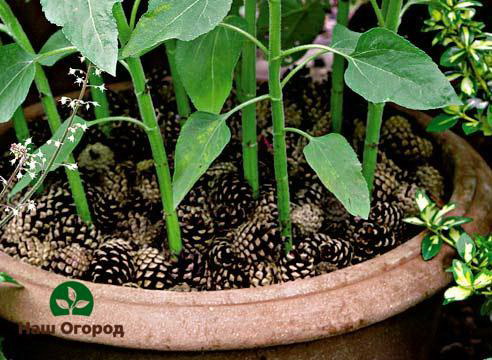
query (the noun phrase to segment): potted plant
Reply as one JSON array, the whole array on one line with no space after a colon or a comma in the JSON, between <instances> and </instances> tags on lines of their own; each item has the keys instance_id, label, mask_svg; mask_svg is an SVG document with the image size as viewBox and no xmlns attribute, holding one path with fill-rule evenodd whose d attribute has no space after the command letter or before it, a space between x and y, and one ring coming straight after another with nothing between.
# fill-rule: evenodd
<instances>
[{"instance_id":1,"label":"potted plant","mask_svg":"<svg viewBox=\"0 0 492 360\"><path fill-rule=\"evenodd\" d=\"M449 281L442 268L451 251L445 252L427 264L421 261L418 251L422 235L412 238L401 219L417 212L413 199L419 185L438 198L443 196L442 176L428 163L434 144L412 132L411 124L400 116L393 117L382 127L384 104L389 101L407 108L423 110L462 103L448 81L427 55L397 34L402 1L372 2L381 27L359 34L338 25L331 46L308 44L284 48L282 21L290 16L281 0L245 1L243 19L229 1L150 0L147 12L137 20L140 1L135 1L128 21L121 3L114 0L78 4L41 0L46 19L62 27L37 54L5 0L0 0L1 27L15 42L0 47L0 108L3 122L13 118L19 142L11 145L14 169L4 182L1 199L4 204L1 267L25 288L1 288L0 314L11 321L49 322L62 330L65 322L45 305L64 278L56 273L82 280L97 302L90 319L78 318L79 333L64 331L55 335L130 347L169 350L235 349L300 342L344 333L384 320L413 306L442 289ZM332 94L333 128L339 132L328 133L318 122L309 127L287 123L283 89L310 60L329 51L337 55ZM442 158L454 168L453 197L462 212L476 219L469 229L488 231L491 218L481 215L487 205L486 187L492 175L480 157L451 132L435 137L446 150ZM166 46L173 84L172 100L179 116L159 120L140 57L158 46ZM68 70L81 87L78 97L62 96L59 102L70 110L63 124L42 68L78 51L86 68ZM366 131L353 138L363 149L363 163L341 133L343 82L369 102ZM139 115L111 114L100 72L116 75L117 62L130 74ZM42 103L53 131L51 139L34 151L21 107L33 80L42 96ZM257 96L256 51L262 51L269 62L268 90ZM123 155L113 150L137 142L131 151L144 151L148 143L151 160L115 163ZM268 19L267 43L256 37L257 5ZM290 72L281 79L281 64L313 48L316 54L291 67ZM70 156L86 134L106 143L89 144L79 153L78 167ZM69 186L48 180L50 174L63 167L68 172ZM235 80L238 104L223 110ZM240 154L221 154L231 140L242 145ZM269 103L264 121L257 123L256 104ZM228 126L241 111L240 139ZM394 155L412 166L403 170L390 158ZM107 325L122 331L107 333L94 329ZM417 164L420 174L413 180L407 171ZM94 121L78 112L96 109ZM77 298L69 289L67 297L75 307ZM27 317L28 303L38 311ZM258 129L266 146L260 151ZM411 115L424 124L423 114ZM29 303L28 296L35 293L37 301ZM349 64L343 78L343 60ZM379 152L380 133L384 134Z\"/></svg>"}]
</instances>

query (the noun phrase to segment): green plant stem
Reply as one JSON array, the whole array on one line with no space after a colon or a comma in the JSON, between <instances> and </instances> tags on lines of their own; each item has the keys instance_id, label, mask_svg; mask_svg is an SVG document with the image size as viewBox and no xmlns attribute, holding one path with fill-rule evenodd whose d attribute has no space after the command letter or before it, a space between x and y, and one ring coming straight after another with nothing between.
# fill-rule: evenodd
<instances>
[{"instance_id":1,"label":"green plant stem","mask_svg":"<svg viewBox=\"0 0 492 360\"><path fill-rule=\"evenodd\" d=\"M281 0L269 0L269 6L270 10L269 19L269 86L271 101L273 124L274 161L275 175L277 190L279 217L282 235L286 240L285 249L288 253L292 248L292 227L290 215L290 196L289 187L285 133L285 125L284 110L282 88L280 79L281 75L282 52L281 45Z\"/></svg>"},{"instance_id":2,"label":"green plant stem","mask_svg":"<svg viewBox=\"0 0 492 360\"><path fill-rule=\"evenodd\" d=\"M152 129L146 126L145 124L138 120L130 117L120 116L113 116L115 117L111 117L101 118L96 120L90 121L86 124L90 127L102 124L105 124L117 121L122 121L132 123L139 126L144 130L147 132L151 131Z\"/></svg>"},{"instance_id":3,"label":"green plant stem","mask_svg":"<svg viewBox=\"0 0 492 360\"><path fill-rule=\"evenodd\" d=\"M285 130L287 132L291 132L296 133L304 137L309 140L313 139L313 137L307 133L299 129L290 127L286 127Z\"/></svg>"},{"instance_id":4,"label":"green plant stem","mask_svg":"<svg viewBox=\"0 0 492 360\"><path fill-rule=\"evenodd\" d=\"M244 108L242 112L242 140L243 162L243 170L245 178L251 187L255 200L259 195L259 177L258 154L257 128L256 115L256 105L252 104ZM241 65L241 98L246 101L256 97L256 45L252 42L245 42L244 44ZM247 23L247 31L251 36L256 37L256 0L245 0L245 15Z\"/></svg>"},{"instance_id":5,"label":"green plant stem","mask_svg":"<svg viewBox=\"0 0 492 360\"><path fill-rule=\"evenodd\" d=\"M38 90L41 95L41 100L52 134L56 131L61 124L61 119L56 106L56 102L51 92L48 80L41 65L38 62L35 66L35 83ZM5 0L0 0L0 18L8 28L11 34L19 46L21 46L27 53L36 54L25 32ZM87 223L91 223L91 216L87 199L79 172L65 169L71 191L78 214L83 221ZM71 154L67 160L68 163L74 163L74 159Z\"/></svg>"},{"instance_id":6,"label":"green plant stem","mask_svg":"<svg viewBox=\"0 0 492 360\"><path fill-rule=\"evenodd\" d=\"M78 50L73 46L68 46L70 47L66 47L58 49L57 49L47 52L37 55L34 61L39 62L42 60L55 55L74 53Z\"/></svg>"},{"instance_id":7,"label":"green plant stem","mask_svg":"<svg viewBox=\"0 0 492 360\"><path fill-rule=\"evenodd\" d=\"M297 64L295 68L290 71L284 78L281 83L283 89L287 84L292 78L298 72L303 69L306 64L315 59L319 56L324 54L328 52L327 50L322 50L306 58Z\"/></svg>"},{"instance_id":8,"label":"green plant stem","mask_svg":"<svg viewBox=\"0 0 492 360\"><path fill-rule=\"evenodd\" d=\"M164 213L169 246L172 253L176 255L180 253L182 249L182 243L180 233L180 229L177 214L173 206L173 200L172 183L167 156L159 126L156 118L155 111L147 85L143 67L140 58L136 57L126 59L133 82L141 117L144 124L149 128L147 134L154 160ZM120 40L123 46L126 44L131 34L121 3L117 3L114 8L114 13L119 32Z\"/></svg>"},{"instance_id":9,"label":"green plant stem","mask_svg":"<svg viewBox=\"0 0 492 360\"><path fill-rule=\"evenodd\" d=\"M91 93L92 101L96 101L99 105L94 107L94 111L96 119L105 118L110 117L109 102L107 97L104 92L92 86L90 94ZM95 86L99 86L104 84L103 79L94 72L89 73L89 81L90 85ZM109 135L111 128L107 126L102 126L101 129L106 135Z\"/></svg>"},{"instance_id":10,"label":"green plant stem","mask_svg":"<svg viewBox=\"0 0 492 360\"><path fill-rule=\"evenodd\" d=\"M266 94L264 95L258 96L254 98L244 102L238 105L234 108L228 112L222 115L225 119L229 118L231 116L235 113L249 106L258 102L271 99L271 98L270 94Z\"/></svg>"},{"instance_id":11,"label":"green plant stem","mask_svg":"<svg viewBox=\"0 0 492 360\"><path fill-rule=\"evenodd\" d=\"M378 147L380 135L380 130L382 122L382 117L384 109L384 103L369 103L367 117L366 135L365 139L363 157L363 174L369 187L369 193L372 193L373 187L374 175L377 163Z\"/></svg>"},{"instance_id":12,"label":"green plant stem","mask_svg":"<svg viewBox=\"0 0 492 360\"><path fill-rule=\"evenodd\" d=\"M363 174L368 185L369 191L372 195L374 178L377 161L380 132L384 110L385 103L369 103L368 108L366 132L363 157ZM397 32L400 20L400 14L402 6L402 0L385 0L388 1L387 8L387 12L385 20L385 24L387 29ZM385 5L383 1L383 7Z\"/></svg>"},{"instance_id":13,"label":"green plant stem","mask_svg":"<svg viewBox=\"0 0 492 360\"><path fill-rule=\"evenodd\" d=\"M333 62L332 81L332 86L330 100L330 109L332 120L333 132L340 133L342 132L343 122L343 112L344 78L344 74L346 61L344 57L335 53ZM350 4L349 0L339 0L338 4L337 19L337 23L347 27Z\"/></svg>"},{"instance_id":14,"label":"green plant stem","mask_svg":"<svg viewBox=\"0 0 492 360\"><path fill-rule=\"evenodd\" d=\"M381 10L378 5L376 0L370 0L371 5L376 16L378 21L378 25L381 27L385 27L385 22L383 14Z\"/></svg>"},{"instance_id":15,"label":"green plant stem","mask_svg":"<svg viewBox=\"0 0 492 360\"><path fill-rule=\"evenodd\" d=\"M269 52L267 48L262 44L260 40L259 40L248 32L241 29L233 25L225 23L221 23L217 26L219 26L233 30L244 36L246 38L255 44L264 54L268 55Z\"/></svg>"},{"instance_id":16,"label":"green plant stem","mask_svg":"<svg viewBox=\"0 0 492 360\"><path fill-rule=\"evenodd\" d=\"M141 0L134 0L134 2L132 8L130 17L130 21L129 26L132 31L135 28L136 20L137 15Z\"/></svg>"},{"instance_id":17,"label":"green plant stem","mask_svg":"<svg viewBox=\"0 0 492 360\"><path fill-rule=\"evenodd\" d=\"M19 142L23 142L27 139L28 139L30 135L28 126L22 107L20 106L15 112L13 115L12 119L12 123L15 131L16 137Z\"/></svg>"},{"instance_id":18,"label":"green plant stem","mask_svg":"<svg viewBox=\"0 0 492 360\"><path fill-rule=\"evenodd\" d=\"M173 83L173 86L176 98L178 113L182 119L188 118L191 113L191 109L189 99L185 89L178 72L176 63L175 59L176 49L176 40L172 39L165 42L165 46L169 64Z\"/></svg>"}]
</instances>

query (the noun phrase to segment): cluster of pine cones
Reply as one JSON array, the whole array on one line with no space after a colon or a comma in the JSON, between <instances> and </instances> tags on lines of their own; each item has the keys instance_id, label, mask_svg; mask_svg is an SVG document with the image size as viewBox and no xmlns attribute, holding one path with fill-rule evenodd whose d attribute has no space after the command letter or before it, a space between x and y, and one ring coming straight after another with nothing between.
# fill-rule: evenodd
<instances>
[{"instance_id":1,"label":"cluster of pine cones","mask_svg":"<svg viewBox=\"0 0 492 360\"><path fill-rule=\"evenodd\" d=\"M406 230L402 219L415 213L414 197L417 188L423 188L438 200L444 196L444 184L442 176L431 164L434 149L431 142L415 134L408 120L397 116L389 118L383 125L380 156L376 172L374 197L370 217L366 220L349 215L335 197L329 193L306 163L302 155L303 140L291 135L287 138L292 196L293 250L285 254L284 241L279 228L271 151L271 132L265 124L270 123L268 107L263 104L258 109L260 128L266 129L260 136L261 181L263 185L258 199L254 199L249 186L241 176L239 118L232 119L233 141L230 145L239 151L227 151L202 177L178 208L184 249L177 258L167 251L165 227L153 161L149 159L144 134L130 124L118 124L113 127L111 137L119 141L105 141L102 134L97 132L78 155L78 163L84 178L94 223L91 227L83 223L77 216L66 183L53 182L36 201L37 208L13 219L0 235L0 250L17 259L65 276L102 283L152 289L167 289L177 291L216 290L262 286L315 276L361 262L392 249L405 240ZM286 100L287 122L319 137L329 127L327 102L320 98L314 85L304 89L302 107ZM172 141L166 144L172 154L179 129L179 119L164 103L159 118L162 129ZM353 140L354 147L361 151L363 143L363 124L356 124ZM132 116L136 109L127 104L121 105L123 96L112 100Z\"/></svg>"}]
</instances>

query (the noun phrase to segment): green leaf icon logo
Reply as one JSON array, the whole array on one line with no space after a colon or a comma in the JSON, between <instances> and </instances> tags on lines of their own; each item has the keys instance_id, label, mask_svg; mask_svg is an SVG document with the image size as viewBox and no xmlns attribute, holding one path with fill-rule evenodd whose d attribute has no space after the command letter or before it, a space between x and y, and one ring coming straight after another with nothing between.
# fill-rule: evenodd
<instances>
[{"instance_id":1,"label":"green leaf icon logo","mask_svg":"<svg viewBox=\"0 0 492 360\"><path fill-rule=\"evenodd\" d=\"M50 300L50 307L51 311L54 316L65 316L69 315L86 316L90 316L93 310L94 304L94 299L89 289L82 283L74 281L71 281L60 284L52 293Z\"/></svg>"}]
</instances>

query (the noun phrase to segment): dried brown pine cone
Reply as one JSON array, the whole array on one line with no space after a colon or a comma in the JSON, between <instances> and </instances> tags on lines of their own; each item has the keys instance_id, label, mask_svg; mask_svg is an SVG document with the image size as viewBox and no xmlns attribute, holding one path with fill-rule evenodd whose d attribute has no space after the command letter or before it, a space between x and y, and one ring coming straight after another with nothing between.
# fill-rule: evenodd
<instances>
[{"instance_id":1,"label":"dried brown pine cone","mask_svg":"<svg viewBox=\"0 0 492 360\"><path fill-rule=\"evenodd\" d=\"M78 244L72 244L54 251L49 261L49 265L47 266L47 270L62 275L72 278L82 279L87 275L92 258L92 251L82 247Z\"/></svg>"},{"instance_id":2,"label":"dried brown pine cone","mask_svg":"<svg viewBox=\"0 0 492 360\"><path fill-rule=\"evenodd\" d=\"M92 261L88 273L90 278L93 282L117 285L122 285L126 283L132 282L135 274L135 266L133 256L132 257L133 250L129 242L125 240L115 238L117 239L110 239L103 244L94 252Z\"/></svg>"}]
</instances>

